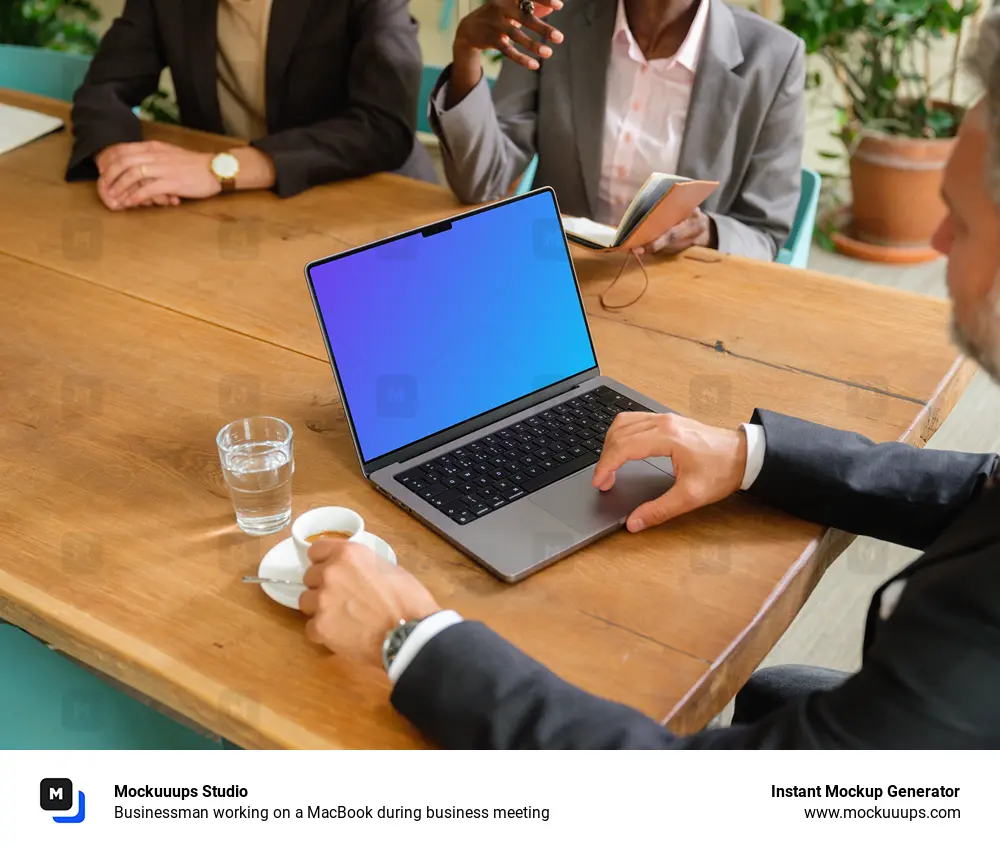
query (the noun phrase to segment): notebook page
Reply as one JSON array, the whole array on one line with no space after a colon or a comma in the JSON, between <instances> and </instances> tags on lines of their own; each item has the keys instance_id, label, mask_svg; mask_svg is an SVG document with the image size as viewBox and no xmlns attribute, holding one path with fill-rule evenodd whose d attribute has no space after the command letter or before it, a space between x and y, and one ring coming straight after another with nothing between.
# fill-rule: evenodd
<instances>
[{"instance_id":1,"label":"notebook page","mask_svg":"<svg viewBox=\"0 0 1000 850\"><path fill-rule=\"evenodd\" d=\"M45 114L6 105L0 104L0 154L6 153L45 135L63 126L63 120Z\"/></svg>"},{"instance_id":2,"label":"notebook page","mask_svg":"<svg viewBox=\"0 0 1000 850\"><path fill-rule=\"evenodd\" d=\"M601 247L612 247L615 241L616 235L615 229L609 226L595 222L587 218L580 217L562 216L563 226L567 234Z\"/></svg>"}]
</instances>

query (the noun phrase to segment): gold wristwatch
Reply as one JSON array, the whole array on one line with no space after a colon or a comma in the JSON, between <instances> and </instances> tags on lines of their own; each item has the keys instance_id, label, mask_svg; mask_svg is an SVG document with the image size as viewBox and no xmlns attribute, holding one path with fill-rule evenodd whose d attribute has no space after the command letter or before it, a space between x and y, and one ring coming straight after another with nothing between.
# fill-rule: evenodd
<instances>
[{"instance_id":1,"label":"gold wristwatch","mask_svg":"<svg viewBox=\"0 0 1000 850\"><path fill-rule=\"evenodd\" d=\"M235 181L240 171L240 166L239 161L232 153L224 152L218 154L211 160L210 167L212 172L220 182L223 192L229 192L235 190Z\"/></svg>"}]
</instances>

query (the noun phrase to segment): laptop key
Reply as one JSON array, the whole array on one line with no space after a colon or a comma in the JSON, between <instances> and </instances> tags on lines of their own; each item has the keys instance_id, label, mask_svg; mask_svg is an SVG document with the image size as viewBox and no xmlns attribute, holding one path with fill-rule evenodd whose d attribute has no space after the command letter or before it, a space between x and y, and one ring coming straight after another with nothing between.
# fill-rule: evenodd
<instances>
[{"instance_id":1,"label":"laptop key","mask_svg":"<svg viewBox=\"0 0 1000 850\"><path fill-rule=\"evenodd\" d=\"M426 481L432 484L440 481L440 477L436 474L431 472L425 472L424 477Z\"/></svg>"},{"instance_id":2,"label":"laptop key","mask_svg":"<svg viewBox=\"0 0 1000 850\"><path fill-rule=\"evenodd\" d=\"M498 493L503 494L512 488L513 485L507 480L499 480L493 483L493 487ZM516 475L511 477L511 480L516 479Z\"/></svg>"},{"instance_id":3,"label":"laptop key","mask_svg":"<svg viewBox=\"0 0 1000 850\"><path fill-rule=\"evenodd\" d=\"M503 506L507 503L507 499L501 496L497 495L487 501L487 505L494 510Z\"/></svg>"},{"instance_id":4,"label":"laptop key","mask_svg":"<svg viewBox=\"0 0 1000 850\"><path fill-rule=\"evenodd\" d=\"M440 508L453 502L462 497L462 493L455 490L449 490L430 499L430 503L436 507Z\"/></svg>"},{"instance_id":5,"label":"laptop key","mask_svg":"<svg viewBox=\"0 0 1000 850\"><path fill-rule=\"evenodd\" d=\"M572 456L578 456L582 454L587 450L581 445L573 445L568 448L568 453Z\"/></svg>"},{"instance_id":6,"label":"laptop key","mask_svg":"<svg viewBox=\"0 0 1000 850\"><path fill-rule=\"evenodd\" d=\"M544 448L539 448L532 453L539 459L545 459L551 456L551 452Z\"/></svg>"},{"instance_id":7,"label":"laptop key","mask_svg":"<svg viewBox=\"0 0 1000 850\"><path fill-rule=\"evenodd\" d=\"M475 519L475 515L466 509L462 511L458 512L453 516L451 518L456 522L463 525Z\"/></svg>"},{"instance_id":8,"label":"laptop key","mask_svg":"<svg viewBox=\"0 0 1000 850\"><path fill-rule=\"evenodd\" d=\"M467 509L472 512L474 516L481 516L489 512L490 509L488 505L481 501L472 497L463 497L468 507Z\"/></svg>"},{"instance_id":9,"label":"laptop key","mask_svg":"<svg viewBox=\"0 0 1000 850\"><path fill-rule=\"evenodd\" d=\"M594 451L599 448L599 444L596 440L592 439L588 439L581 443L584 448L590 451Z\"/></svg>"},{"instance_id":10,"label":"laptop key","mask_svg":"<svg viewBox=\"0 0 1000 850\"><path fill-rule=\"evenodd\" d=\"M468 482L464 482L458 486L457 490L463 494L471 494L476 492L476 487Z\"/></svg>"},{"instance_id":11,"label":"laptop key","mask_svg":"<svg viewBox=\"0 0 1000 850\"><path fill-rule=\"evenodd\" d=\"M558 466L530 480L522 486L529 493L533 493L597 462L598 456L595 452L587 452L579 456L572 458L569 462Z\"/></svg>"},{"instance_id":12,"label":"laptop key","mask_svg":"<svg viewBox=\"0 0 1000 850\"><path fill-rule=\"evenodd\" d=\"M588 428L584 428L577 433L577 436L582 440L586 442L592 439L594 435L594 431L593 431Z\"/></svg>"},{"instance_id":13,"label":"laptop key","mask_svg":"<svg viewBox=\"0 0 1000 850\"><path fill-rule=\"evenodd\" d=\"M510 502L523 496L527 494L527 491L519 487L513 489L505 494L507 501Z\"/></svg>"},{"instance_id":14,"label":"laptop key","mask_svg":"<svg viewBox=\"0 0 1000 850\"><path fill-rule=\"evenodd\" d=\"M496 468L490 473L490 477L495 478L503 478L507 476L507 471L501 468Z\"/></svg>"},{"instance_id":15,"label":"laptop key","mask_svg":"<svg viewBox=\"0 0 1000 850\"><path fill-rule=\"evenodd\" d=\"M457 477L463 480L467 481L475 478L476 474L473 469L464 469L459 473Z\"/></svg>"},{"instance_id":16,"label":"laptop key","mask_svg":"<svg viewBox=\"0 0 1000 850\"><path fill-rule=\"evenodd\" d=\"M429 485L422 477L415 477L406 483L405 486L412 491L416 493L420 493Z\"/></svg>"},{"instance_id":17,"label":"laptop key","mask_svg":"<svg viewBox=\"0 0 1000 850\"><path fill-rule=\"evenodd\" d=\"M475 484L481 487L490 486L492 480L486 476L482 475L477 477L474 481Z\"/></svg>"},{"instance_id":18,"label":"laptop key","mask_svg":"<svg viewBox=\"0 0 1000 850\"><path fill-rule=\"evenodd\" d=\"M567 462L571 459L571 456L565 452L561 452L553 457L555 461L560 464Z\"/></svg>"},{"instance_id":19,"label":"laptop key","mask_svg":"<svg viewBox=\"0 0 1000 850\"><path fill-rule=\"evenodd\" d=\"M424 490L420 491L420 494L424 499L429 500L433 497L445 492L448 489L442 483L434 483L428 485Z\"/></svg>"},{"instance_id":20,"label":"laptop key","mask_svg":"<svg viewBox=\"0 0 1000 850\"><path fill-rule=\"evenodd\" d=\"M523 471L527 475L533 478L543 473L543 471L540 467L532 465L527 467Z\"/></svg>"},{"instance_id":21,"label":"laptop key","mask_svg":"<svg viewBox=\"0 0 1000 850\"><path fill-rule=\"evenodd\" d=\"M559 465L553 460L551 459L544 459L539 462L539 465L543 471L550 470L555 468Z\"/></svg>"}]
</instances>

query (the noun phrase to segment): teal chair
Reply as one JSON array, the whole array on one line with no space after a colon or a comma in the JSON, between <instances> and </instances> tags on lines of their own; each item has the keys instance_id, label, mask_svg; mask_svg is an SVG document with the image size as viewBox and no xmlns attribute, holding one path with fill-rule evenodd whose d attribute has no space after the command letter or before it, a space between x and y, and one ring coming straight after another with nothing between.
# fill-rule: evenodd
<instances>
[{"instance_id":1,"label":"teal chair","mask_svg":"<svg viewBox=\"0 0 1000 850\"><path fill-rule=\"evenodd\" d=\"M428 110L428 105L433 88L443 69L441 66L425 66L422 71L421 86L419 100L419 110L417 118L417 131L427 133L433 133L427 116ZM521 195L531 190L537 168L538 158L536 154L529 163L517 185L514 194ZM493 78L487 77L488 84L491 88L495 82Z\"/></svg>"},{"instance_id":2,"label":"teal chair","mask_svg":"<svg viewBox=\"0 0 1000 850\"><path fill-rule=\"evenodd\" d=\"M223 744L201 735L133 699L12 625L0 622L0 751L28 749L106 750L186 750L223 749Z\"/></svg>"},{"instance_id":3,"label":"teal chair","mask_svg":"<svg viewBox=\"0 0 1000 850\"><path fill-rule=\"evenodd\" d=\"M47 96L65 101L72 101L75 92L82 82L90 65L91 57L72 54L41 48L16 45L0 44L0 88L7 88Z\"/></svg>"},{"instance_id":4,"label":"teal chair","mask_svg":"<svg viewBox=\"0 0 1000 850\"><path fill-rule=\"evenodd\" d=\"M802 269L807 268L812 243L821 185L821 178L819 174L809 169L802 169L800 199L790 235L784 246L780 249L776 258L776 262Z\"/></svg>"}]
</instances>

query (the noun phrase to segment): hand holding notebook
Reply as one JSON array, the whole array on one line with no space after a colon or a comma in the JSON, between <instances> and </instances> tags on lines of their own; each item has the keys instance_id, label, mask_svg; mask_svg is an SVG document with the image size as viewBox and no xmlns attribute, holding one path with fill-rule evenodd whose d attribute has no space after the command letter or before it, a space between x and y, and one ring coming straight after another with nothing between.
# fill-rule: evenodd
<instances>
[{"instance_id":1,"label":"hand holding notebook","mask_svg":"<svg viewBox=\"0 0 1000 850\"><path fill-rule=\"evenodd\" d=\"M595 251L628 251L646 246L689 217L719 185L717 181L698 181L678 176L655 172L649 178L630 203L617 229L585 218L563 216L563 225L568 239L578 245Z\"/></svg>"}]
</instances>

